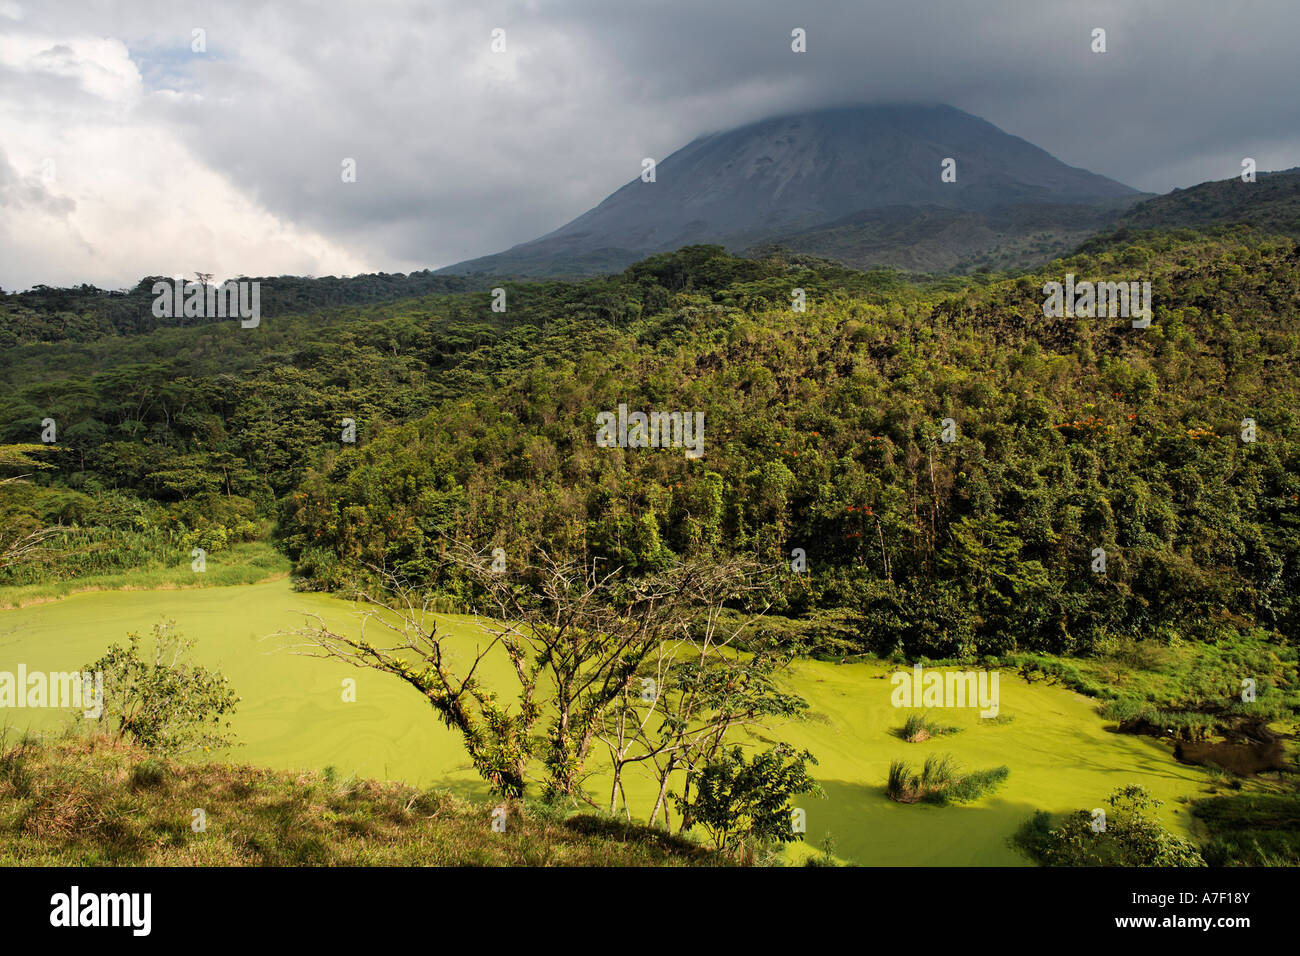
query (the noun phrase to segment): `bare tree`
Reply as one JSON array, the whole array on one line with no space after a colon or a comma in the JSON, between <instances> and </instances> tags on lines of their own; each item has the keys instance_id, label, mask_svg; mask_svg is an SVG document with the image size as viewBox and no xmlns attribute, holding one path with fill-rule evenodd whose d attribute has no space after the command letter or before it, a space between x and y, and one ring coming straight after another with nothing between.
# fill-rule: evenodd
<instances>
[{"instance_id":1,"label":"bare tree","mask_svg":"<svg viewBox=\"0 0 1300 956\"><path fill-rule=\"evenodd\" d=\"M46 527L33 530L25 533L21 532L15 533L8 529L0 532L0 571L31 559L42 549L44 542L58 532L58 528Z\"/></svg>"},{"instance_id":2,"label":"bare tree","mask_svg":"<svg viewBox=\"0 0 1300 956\"><path fill-rule=\"evenodd\" d=\"M528 661L532 643L508 627L498 628L486 644L475 644L465 663L459 641L440 632L427 594L421 594L390 573L380 570L380 588L362 590L358 596L369 605L356 637L331 631L318 615L311 615L316 625L289 632L307 639L298 652L311 656L336 658L354 666L393 674L418 690L427 699L447 726L459 732L474 767L499 795L522 796L534 742L531 731L541 711L533 701L537 683L529 674ZM519 684L513 711L479 676L479 667L499 647L513 663ZM386 637L379 642L372 641L370 635L377 630Z\"/></svg>"},{"instance_id":3,"label":"bare tree","mask_svg":"<svg viewBox=\"0 0 1300 956\"><path fill-rule=\"evenodd\" d=\"M777 679L790 662L794 651L760 635L755 626L768 607L764 605L723 625L723 609L719 604L702 610L688 639L664 643L642 677L643 687L652 694L625 694L613 711L600 738L609 749L614 778L610 811L615 812L624 769L641 763L649 767L658 789L647 822L654 827L662 814L668 827L668 797L674 773L683 773L683 801L689 796L689 771L713 761L730 735L741 730L751 733L774 719L799 717L808 708L805 700L782 689ZM689 828L691 820L682 819L681 829Z\"/></svg>"},{"instance_id":4,"label":"bare tree","mask_svg":"<svg viewBox=\"0 0 1300 956\"><path fill-rule=\"evenodd\" d=\"M614 794L619 793L621 769L629 763L666 759L665 781L673 772L671 754L699 746L701 729L691 723L698 704L710 702L704 740L720 739L737 714L742 718L755 708L739 708L714 684L746 667L735 654L733 663L715 668L729 642L716 639L718 617L727 602L752 599L770 590L776 572L756 563L737 560L683 563L656 574L634 577L602 568L597 560L563 560L541 550L511 559L508 571L490 553L456 541L445 547L445 558L476 584L482 605L476 619L483 641L439 632L428 599L387 573L379 572L382 588L360 594L369 605L359 637L335 633L321 623L293 632L307 639L307 652L394 674L420 690L450 727L457 729L476 768L502 795L522 795L531 766L539 763L545 794L594 801L583 789L594 745L614 738ZM670 718L656 717L654 699L641 701L641 677L671 673L679 681ZM504 655L513 676L513 700L509 704L479 676L491 655ZM377 626L393 638L382 648L366 635ZM690 666L702 638L710 667ZM622 719L624 730L609 736Z\"/></svg>"}]
</instances>

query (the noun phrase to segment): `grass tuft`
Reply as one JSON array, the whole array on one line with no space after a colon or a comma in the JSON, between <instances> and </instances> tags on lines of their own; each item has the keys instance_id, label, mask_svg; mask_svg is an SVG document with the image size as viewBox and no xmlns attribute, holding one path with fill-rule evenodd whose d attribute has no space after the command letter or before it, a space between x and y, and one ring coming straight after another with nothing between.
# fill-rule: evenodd
<instances>
[{"instance_id":1,"label":"grass tuft","mask_svg":"<svg viewBox=\"0 0 1300 956\"><path fill-rule=\"evenodd\" d=\"M952 726L944 726L936 724L925 714L912 713L908 715L902 728L896 734L909 742L922 742L936 736L952 734L960 732L961 728Z\"/></svg>"},{"instance_id":2,"label":"grass tuft","mask_svg":"<svg viewBox=\"0 0 1300 956\"><path fill-rule=\"evenodd\" d=\"M970 802L993 790L1009 777L1009 769L1004 766L960 775L958 766L950 754L929 754L926 759L919 774L906 761L898 760L891 761L886 786L887 795L896 802L907 803L927 802L941 805L954 802Z\"/></svg>"}]
</instances>

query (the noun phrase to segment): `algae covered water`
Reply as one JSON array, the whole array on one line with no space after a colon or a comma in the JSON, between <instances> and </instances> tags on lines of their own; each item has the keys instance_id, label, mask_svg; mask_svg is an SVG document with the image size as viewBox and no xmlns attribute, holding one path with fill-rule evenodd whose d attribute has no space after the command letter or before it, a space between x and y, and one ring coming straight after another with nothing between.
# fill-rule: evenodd
<instances>
[{"instance_id":1,"label":"algae covered water","mask_svg":"<svg viewBox=\"0 0 1300 956\"><path fill-rule=\"evenodd\" d=\"M772 727L771 735L812 751L819 763L812 770L826 796L799 798L807 823L806 846L817 847L830 832L838 856L871 865L1014 865L1026 863L1007 840L1036 809L1060 812L1097 807L1117 787L1139 783L1165 802L1159 813L1171 830L1186 835L1190 820L1181 799L1195 794L1203 775L1174 761L1166 747L1147 738L1118 734L1096 714L1094 701L1058 686L1028 683L1008 670L1000 674L998 719L982 721L977 708L951 708L932 713L941 723L962 728L958 733L909 744L896 734L910 710L894 706L888 665L799 661L791 671L791 686L812 705L809 720ZM313 613L335 629L358 627L359 609L347 602L314 593L296 593L286 579L252 585L175 591L110 591L78 594L56 602L0 612L0 671L67 671L81 668L132 631L146 632L162 618L174 619L183 635L197 640L196 658L224 673L242 699L232 725L240 744L223 759L287 770L334 768L342 776L379 777L454 790L468 796L486 796L486 788L469 765L457 735L446 729L417 692L394 677L308 656L279 632L304 625ZM968 805L903 805L887 799L884 785L891 759L920 763L932 752L949 753L968 771L1006 765L1011 774L996 791ZM5 708L0 723L13 731L54 729L69 721L68 711ZM632 775L625 782L634 809L651 805L651 783ZM478 632L468 619L440 619L471 643ZM588 783L599 804L608 803L608 786L597 776ZM355 680L355 701L345 700L347 679Z\"/></svg>"}]
</instances>

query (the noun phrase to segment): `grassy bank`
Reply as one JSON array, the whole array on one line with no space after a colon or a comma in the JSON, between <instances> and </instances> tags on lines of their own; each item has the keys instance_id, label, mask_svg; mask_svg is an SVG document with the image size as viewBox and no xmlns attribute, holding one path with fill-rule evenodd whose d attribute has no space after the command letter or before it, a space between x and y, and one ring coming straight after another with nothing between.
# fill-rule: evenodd
<instances>
[{"instance_id":1,"label":"grassy bank","mask_svg":"<svg viewBox=\"0 0 1300 956\"><path fill-rule=\"evenodd\" d=\"M1300 794L1256 793L1236 796L1217 796L1194 804L1193 812L1210 836L1203 850L1207 863L1213 866L1245 865L1250 866L1300 866Z\"/></svg>"},{"instance_id":2,"label":"grassy bank","mask_svg":"<svg viewBox=\"0 0 1300 956\"><path fill-rule=\"evenodd\" d=\"M194 571L190 563L139 568L126 571L32 584L0 587L0 608L17 608L60 599L71 594L90 591L135 590L167 590L251 584L288 575L291 566L289 561L266 541L255 541L235 545L224 551L208 556L205 570L201 573Z\"/></svg>"},{"instance_id":3,"label":"grassy bank","mask_svg":"<svg viewBox=\"0 0 1300 956\"><path fill-rule=\"evenodd\" d=\"M507 810L504 833L492 830L494 804L465 801L441 790L420 790L402 784L340 778L333 772L292 774L251 767L220 764L188 765L151 758L144 752L100 738L75 737L43 742L33 739L9 743L0 755L0 865L289 866L407 865L606 866L722 865L725 861L704 847L657 832L590 816L564 817L536 804L517 804ZM203 810L205 829L195 831L195 809Z\"/></svg>"}]
</instances>

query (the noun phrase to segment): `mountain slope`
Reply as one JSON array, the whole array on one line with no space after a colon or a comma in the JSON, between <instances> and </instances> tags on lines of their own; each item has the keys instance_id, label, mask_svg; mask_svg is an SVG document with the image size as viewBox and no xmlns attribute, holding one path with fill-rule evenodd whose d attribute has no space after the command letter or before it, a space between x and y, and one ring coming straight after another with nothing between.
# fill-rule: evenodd
<instances>
[{"instance_id":1,"label":"mountain slope","mask_svg":"<svg viewBox=\"0 0 1300 956\"><path fill-rule=\"evenodd\" d=\"M869 269L887 265L914 272L968 272L981 267L994 271L1020 267L1036 267L1068 253L1097 232L1114 227L1116 217L1131 205L1131 197L1088 203L1021 202L976 210L928 203L866 209L828 225L820 226L745 250L746 255L768 252L774 247L783 247L839 261L850 268Z\"/></svg>"},{"instance_id":2,"label":"mountain slope","mask_svg":"<svg viewBox=\"0 0 1300 956\"><path fill-rule=\"evenodd\" d=\"M575 220L549 234L496 255L466 261L440 270L451 273L490 272L530 275L614 271L650 254L699 243L718 243L734 251L775 241L799 251L815 251L823 245L813 230L836 229L843 256L859 265L882 264L880 257L854 258L859 245L880 241L879 230L864 229L861 243L844 238L846 218L873 210L896 228L904 228L918 213L950 219L960 212L990 233L1000 232L990 216L1012 225L1007 209L1045 204L1066 208L1065 221L1075 214L1069 207L1124 203L1141 195L1123 184L1060 162L1044 151L976 117L947 106L862 106L826 110L770 119L695 140L658 163L655 182L632 181ZM919 254L912 268L947 268L961 256ZM941 163L950 157L956 160L956 182L941 181ZM985 235L974 246L989 245Z\"/></svg>"},{"instance_id":3,"label":"mountain slope","mask_svg":"<svg viewBox=\"0 0 1300 956\"><path fill-rule=\"evenodd\" d=\"M1246 223L1266 232L1300 237L1300 166L1286 171L1259 173L1255 183L1245 183L1239 178L1207 182L1146 200L1132 207L1118 221L1117 226L1133 229L1175 228L1238 223Z\"/></svg>"}]
</instances>

